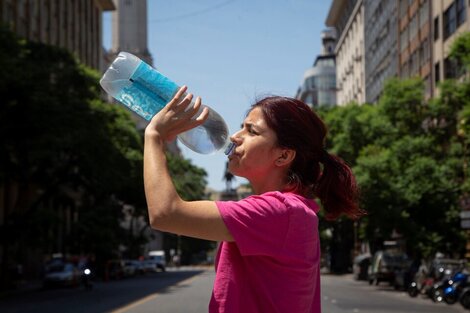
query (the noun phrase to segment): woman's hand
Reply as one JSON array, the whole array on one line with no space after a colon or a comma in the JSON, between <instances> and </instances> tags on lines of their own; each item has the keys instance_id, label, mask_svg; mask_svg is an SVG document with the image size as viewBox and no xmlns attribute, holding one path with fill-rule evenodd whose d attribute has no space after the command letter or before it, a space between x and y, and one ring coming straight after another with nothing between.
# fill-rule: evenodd
<instances>
[{"instance_id":1,"label":"woman's hand","mask_svg":"<svg viewBox=\"0 0 470 313\"><path fill-rule=\"evenodd\" d=\"M192 119L197 113L201 106L201 98L197 97L194 105L192 108L188 108L193 97L193 94L187 94L183 99L183 97L188 87L182 86L177 92L171 101L159 112L154 116L146 128L145 133L146 136L157 137L164 141L169 141L174 140L177 135L181 133L196 127L204 123L208 116L209 112L206 107L196 119Z\"/></svg>"}]
</instances>

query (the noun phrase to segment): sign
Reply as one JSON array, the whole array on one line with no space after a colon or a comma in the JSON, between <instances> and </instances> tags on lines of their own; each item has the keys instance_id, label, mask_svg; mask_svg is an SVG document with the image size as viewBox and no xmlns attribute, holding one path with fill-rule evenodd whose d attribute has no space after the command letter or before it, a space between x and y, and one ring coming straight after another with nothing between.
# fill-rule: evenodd
<instances>
[{"instance_id":1,"label":"sign","mask_svg":"<svg viewBox=\"0 0 470 313\"><path fill-rule=\"evenodd\" d=\"M470 211L461 211L460 216L461 219L470 219Z\"/></svg>"}]
</instances>

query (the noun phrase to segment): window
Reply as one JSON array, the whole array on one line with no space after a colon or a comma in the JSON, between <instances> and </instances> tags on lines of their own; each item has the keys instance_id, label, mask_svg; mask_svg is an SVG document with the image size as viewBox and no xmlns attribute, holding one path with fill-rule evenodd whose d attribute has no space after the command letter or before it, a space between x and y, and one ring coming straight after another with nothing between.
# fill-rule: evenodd
<instances>
[{"instance_id":1,"label":"window","mask_svg":"<svg viewBox=\"0 0 470 313\"><path fill-rule=\"evenodd\" d=\"M454 33L457 27L456 14L456 7L455 2L444 12L443 27L443 34L444 40L445 40Z\"/></svg>"},{"instance_id":2,"label":"window","mask_svg":"<svg viewBox=\"0 0 470 313\"><path fill-rule=\"evenodd\" d=\"M438 63L435 63L434 68L435 82L436 86L440 80L440 62L436 62Z\"/></svg>"},{"instance_id":3,"label":"window","mask_svg":"<svg viewBox=\"0 0 470 313\"><path fill-rule=\"evenodd\" d=\"M401 51L403 51L408 45L409 40L408 33L408 28L405 28L401 34L400 33L400 37Z\"/></svg>"},{"instance_id":4,"label":"window","mask_svg":"<svg viewBox=\"0 0 470 313\"><path fill-rule=\"evenodd\" d=\"M437 41L435 40L439 39L439 16L437 16L434 20L434 40Z\"/></svg>"},{"instance_id":5,"label":"window","mask_svg":"<svg viewBox=\"0 0 470 313\"><path fill-rule=\"evenodd\" d=\"M447 57L444 61L444 79L448 79L457 78L458 76L458 65L456 61Z\"/></svg>"},{"instance_id":6,"label":"window","mask_svg":"<svg viewBox=\"0 0 470 313\"><path fill-rule=\"evenodd\" d=\"M406 0L401 0L400 3L400 16L403 17L407 15L408 11L408 1Z\"/></svg>"},{"instance_id":7,"label":"window","mask_svg":"<svg viewBox=\"0 0 470 313\"><path fill-rule=\"evenodd\" d=\"M420 8L419 10L420 20L419 22L420 28L428 21L429 13L429 2L425 1L423 4Z\"/></svg>"},{"instance_id":8,"label":"window","mask_svg":"<svg viewBox=\"0 0 470 313\"><path fill-rule=\"evenodd\" d=\"M466 12L465 1L463 0L458 0L456 1L457 19L457 27L464 23L466 19Z\"/></svg>"},{"instance_id":9,"label":"window","mask_svg":"<svg viewBox=\"0 0 470 313\"><path fill-rule=\"evenodd\" d=\"M418 31L418 14L415 14L412 18L410 23L409 26L410 32L409 36L410 40L413 40L416 35Z\"/></svg>"}]
</instances>

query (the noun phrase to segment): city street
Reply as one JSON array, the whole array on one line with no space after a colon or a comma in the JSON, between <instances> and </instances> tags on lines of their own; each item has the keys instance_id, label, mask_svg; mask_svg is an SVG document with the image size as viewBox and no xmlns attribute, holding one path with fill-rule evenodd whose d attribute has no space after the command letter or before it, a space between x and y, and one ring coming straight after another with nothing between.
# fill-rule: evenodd
<instances>
[{"instance_id":1,"label":"city street","mask_svg":"<svg viewBox=\"0 0 470 313\"><path fill-rule=\"evenodd\" d=\"M354 281L351 275L338 276L332 275L322 275L322 313L345 313L347 312L376 313L458 313L469 312L462 307L459 303L451 306L444 303L434 303L429 299L417 297L418 298L410 298L407 293L400 291L396 291L385 283L375 286L370 286L366 281Z\"/></svg>"},{"instance_id":2,"label":"city street","mask_svg":"<svg viewBox=\"0 0 470 313\"><path fill-rule=\"evenodd\" d=\"M8 299L0 300L0 312L4 313L63 312L100 312L123 313L189 313L206 312L209 300L215 272L210 268L183 268L176 270L170 270L164 273L157 273L149 275L104 283L96 283L93 290L87 291L82 288L72 289L34 290L27 293L19 294ZM433 303L430 299L420 298L411 298L404 292L395 291L385 284L377 286L371 286L366 282L353 280L351 275L336 276L332 275L322 275L322 312L327 313L365 312L370 313L460 313L467 312L459 303L451 306L441 303Z\"/></svg>"}]
</instances>

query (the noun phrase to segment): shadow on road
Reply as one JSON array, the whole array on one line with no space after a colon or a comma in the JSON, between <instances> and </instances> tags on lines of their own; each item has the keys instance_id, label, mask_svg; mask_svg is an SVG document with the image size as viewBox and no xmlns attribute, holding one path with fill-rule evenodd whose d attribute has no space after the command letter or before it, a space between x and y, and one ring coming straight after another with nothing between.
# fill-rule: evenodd
<instances>
[{"instance_id":1,"label":"shadow on road","mask_svg":"<svg viewBox=\"0 0 470 313\"><path fill-rule=\"evenodd\" d=\"M171 271L155 273L115 281L95 283L93 290L89 291L79 288L73 288L45 290L39 289L35 291L22 294L20 293L11 296L0 300L0 312L5 313L20 313L39 312L43 313L52 312L85 312L89 313L100 312L111 312L119 309L149 297L154 297L164 293L175 292L176 288L185 288L190 284L181 283L204 272L204 270L179 270L177 271Z\"/></svg>"}]
</instances>

